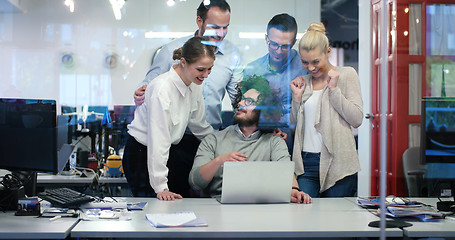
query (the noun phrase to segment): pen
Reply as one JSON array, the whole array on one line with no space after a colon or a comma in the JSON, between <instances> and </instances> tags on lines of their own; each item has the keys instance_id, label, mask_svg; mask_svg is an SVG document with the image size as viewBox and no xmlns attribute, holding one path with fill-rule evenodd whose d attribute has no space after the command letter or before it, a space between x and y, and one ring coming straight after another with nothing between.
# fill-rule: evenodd
<instances>
[{"instance_id":1,"label":"pen","mask_svg":"<svg viewBox=\"0 0 455 240\"><path fill-rule=\"evenodd\" d=\"M60 214L59 216L55 216L49 219L49 221L54 221L61 218Z\"/></svg>"}]
</instances>

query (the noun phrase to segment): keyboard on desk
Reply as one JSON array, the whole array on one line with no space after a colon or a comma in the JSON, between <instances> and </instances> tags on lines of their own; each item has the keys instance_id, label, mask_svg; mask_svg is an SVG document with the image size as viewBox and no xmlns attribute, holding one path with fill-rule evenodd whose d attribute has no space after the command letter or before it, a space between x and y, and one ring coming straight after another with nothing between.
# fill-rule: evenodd
<instances>
[{"instance_id":1,"label":"keyboard on desk","mask_svg":"<svg viewBox=\"0 0 455 240\"><path fill-rule=\"evenodd\" d=\"M77 208L82 204L90 202L95 200L95 198L89 195L83 194L71 189L67 188L58 188L54 189L48 189L43 192L38 194L39 197L53 204L53 206L59 207L72 208Z\"/></svg>"}]
</instances>

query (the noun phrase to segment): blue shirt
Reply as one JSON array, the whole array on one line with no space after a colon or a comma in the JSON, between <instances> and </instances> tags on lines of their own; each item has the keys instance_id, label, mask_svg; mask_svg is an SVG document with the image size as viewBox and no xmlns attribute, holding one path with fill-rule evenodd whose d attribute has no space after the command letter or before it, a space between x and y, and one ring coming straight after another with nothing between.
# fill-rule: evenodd
<instances>
[{"instance_id":1,"label":"blue shirt","mask_svg":"<svg viewBox=\"0 0 455 240\"><path fill-rule=\"evenodd\" d=\"M212 70L207 79L204 80L202 85L203 89L203 94L205 106L206 118L207 122L211 124L214 129L219 129L222 123L221 114L222 104L222 100L227 92L232 102L233 101L237 92L236 89L236 85L243 77L242 73L241 58L238 49L230 42L224 39L215 51L215 61ZM189 36L177 39L163 46L154 61L144 80L141 85L150 83L156 76L168 71L174 63L179 62L172 59L173 51L183 46L184 43L193 36Z\"/></svg>"},{"instance_id":2,"label":"blue shirt","mask_svg":"<svg viewBox=\"0 0 455 240\"><path fill-rule=\"evenodd\" d=\"M277 70L271 69L269 62L269 53L258 59L246 65L244 71L244 75L247 76L251 75L264 76L268 80L271 87L275 89L279 89L282 102L284 110L284 114L280 121L282 123L289 125L289 115L291 107L292 95L290 87L290 82L298 76L302 76L308 74L308 72L302 65L300 56L296 50L292 49L291 48L287 63L283 65L281 69Z\"/></svg>"}]
</instances>

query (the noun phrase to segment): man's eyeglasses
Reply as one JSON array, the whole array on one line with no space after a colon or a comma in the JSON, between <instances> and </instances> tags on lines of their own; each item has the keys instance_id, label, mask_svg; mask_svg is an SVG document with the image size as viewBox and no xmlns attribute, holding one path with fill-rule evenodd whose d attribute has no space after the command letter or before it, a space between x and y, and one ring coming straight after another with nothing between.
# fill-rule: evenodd
<instances>
[{"instance_id":1,"label":"man's eyeglasses","mask_svg":"<svg viewBox=\"0 0 455 240\"><path fill-rule=\"evenodd\" d=\"M256 101L253 99L249 97L243 97L242 99L244 102L245 106L249 106L255 104L253 105L257 105L257 102L259 101Z\"/></svg>"},{"instance_id":2,"label":"man's eyeglasses","mask_svg":"<svg viewBox=\"0 0 455 240\"><path fill-rule=\"evenodd\" d=\"M267 43L269 47L273 50L278 50L276 49L281 48L282 51L287 51L292 48L292 45L290 44L283 44L281 45L275 42L270 40L268 36L267 37Z\"/></svg>"}]
</instances>

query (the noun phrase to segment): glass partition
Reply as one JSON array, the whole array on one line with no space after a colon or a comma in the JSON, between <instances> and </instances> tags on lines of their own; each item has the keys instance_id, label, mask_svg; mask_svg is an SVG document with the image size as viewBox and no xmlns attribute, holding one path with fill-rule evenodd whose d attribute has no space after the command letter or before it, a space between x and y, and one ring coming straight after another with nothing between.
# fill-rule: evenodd
<instances>
[{"instance_id":1,"label":"glass partition","mask_svg":"<svg viewBox=\"0 0 455 240\"><path fill-rule=\"evenodd\" d=\"M421 25L422 17L422 4L409 4L409 10L408 8L409 14L409 55L421 55L422 53L422 23Z\"/></svg>"},{"instance_id":2,"label":"glass partition","mask_svg":"<svg viewBox=\"0 0 455 240\"><path fill-rule=\"evenodd\" d=\"M86 104L91 105L108 105L111 110L114 105L133 104L133 94L145 76L157 51L165 44L177 38L194 34L198 27L196 20L196 9L203 0L174 1L171 7L168 0L136 0L132 1L84 0L22 0L20 1L0 1L0 5L10 5L11 11L2 11L7 8L0 6L0 66L2 75L0 81L0 96L15 98L20 97L56 99L59 105L81 106ZM296 19L298 26L298 38L302 34L311 22L321 21L321 0L287 0L283 1L259 0L228 0L231 10L230 22L226 39L234 44L239 49L243 66L267 53L265 34L268 21L276 14L287 13Z\"/></svg>"},{"instance_id":3,"label":"glass partition","mask_svg":"<svg viewBox=\"0 0 455 240\"><path fill-rule=\"evenodd\" d=\"M409 102L408 100L409 106L409 115L420 115L421 105L420 107L420 102L422 91L422 64L409 64Z\"/></svg>"},{"instance_id":4,"label":"glass partition","mask_svg":"<svg viewBox=\"0 0 455 240\"><path fill-rule=\"evenodd\" d=\"M451 97L455 96L455 27L453 20L455 16L455 4L434 4L432 5L428 5L426 10L427 14L427 20L426 25L427 33L427 65L426 88L425 96L440 97Z\"/></svg>"}]
</instances>

